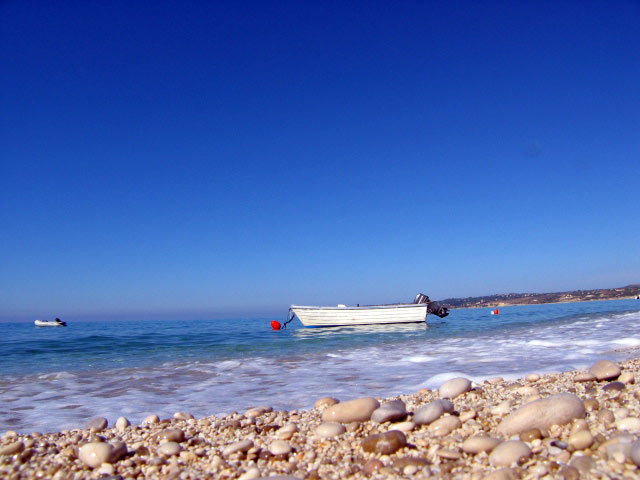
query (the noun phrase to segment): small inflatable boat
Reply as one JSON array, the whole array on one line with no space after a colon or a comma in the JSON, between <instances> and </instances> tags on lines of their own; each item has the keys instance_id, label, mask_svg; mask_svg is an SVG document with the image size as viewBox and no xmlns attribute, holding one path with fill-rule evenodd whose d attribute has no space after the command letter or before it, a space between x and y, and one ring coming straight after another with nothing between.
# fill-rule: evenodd
<instances>
[{"instance_id":1,"label":"small inflatable boat","mask_svg":"<svg viewBox=\"0 0 640 480\"><path fill-rule=\"evenodd\" d=\"M52 321L36 320L34 322L36 326L41 327L66 327L67 323L62 321L58 318L54 318L56 319Z\"/></svg>"}]
</instances>

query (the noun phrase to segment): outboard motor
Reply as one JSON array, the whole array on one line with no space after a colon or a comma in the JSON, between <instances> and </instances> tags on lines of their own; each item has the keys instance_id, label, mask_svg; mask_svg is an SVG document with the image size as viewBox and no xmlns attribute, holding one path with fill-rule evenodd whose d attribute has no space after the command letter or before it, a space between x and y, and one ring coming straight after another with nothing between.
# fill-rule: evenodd
<instances>
[{"instance_id":1,"label":"outboard motor","mask_svg":"<svg viewBox=\"0 0 640 480\"><path fill-rule=\"evenodd\" d=\"M421 293L420 293L418 294L417 294L413 302L415 304L426 304L430 302L430 300L428 296Z\"/></svg>"},{"instance_id":2,"label":"outboard motor","mask_svg":"<svg viewBox=\"0 0 640 480\"><path fill-rule=\"evenodd\" d=\"M448 313L448 308L441 305L437 302L433 301L429 302L428 301L427 311L428 313L433 314L441 318L448 316L449 312Z\"/></svg>"}]
</instances>

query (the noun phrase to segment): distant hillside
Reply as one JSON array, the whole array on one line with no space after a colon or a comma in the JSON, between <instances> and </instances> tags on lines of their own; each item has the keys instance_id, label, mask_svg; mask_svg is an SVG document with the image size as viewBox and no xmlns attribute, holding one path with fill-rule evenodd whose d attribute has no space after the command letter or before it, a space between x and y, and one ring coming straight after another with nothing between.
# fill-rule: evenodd
<instances>
[{"instance_id":1,"label":"distant hillside","mask_svg":"<svg viewBox=\"0 0 640 480\"><path fill-rule=\"evenodd\" d=\"M556 303L601 300L606 300L630 298L634 298L640 294L640 284L635 284L624 287L609 289L581 290L551 293L516 293L498 294L486 296L461 298L453 298L442 300L440 303L450 308L501 307L499 306Z\"/></svg>"}]
</instances>

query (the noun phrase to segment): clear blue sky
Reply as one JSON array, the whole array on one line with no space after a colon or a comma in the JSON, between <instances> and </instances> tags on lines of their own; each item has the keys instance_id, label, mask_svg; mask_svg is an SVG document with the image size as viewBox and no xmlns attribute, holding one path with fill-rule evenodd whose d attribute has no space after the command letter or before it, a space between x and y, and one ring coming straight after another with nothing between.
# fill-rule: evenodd
<instances>
[{"instance_id":1,"label":"clear blue sky","mask_svg":"<svg viewBox=\"0 0 640 480\"><path fill-rule=\"evenodd\" d=\"M20 1L0 3L0 142L0 318L164 315L203 317L234 314L285 314L289 304L363 303L411 300L418 291L439 298L528 291L534 292L619 286L640 282L640 2L594 2L238 2Z\"/></svg>"}]
</instances>

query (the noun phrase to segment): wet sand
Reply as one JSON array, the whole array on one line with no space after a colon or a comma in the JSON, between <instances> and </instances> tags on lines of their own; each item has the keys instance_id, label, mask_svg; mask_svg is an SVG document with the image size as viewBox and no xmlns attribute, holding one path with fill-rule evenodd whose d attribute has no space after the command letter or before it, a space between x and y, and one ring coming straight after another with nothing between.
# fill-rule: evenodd
<instances>
[{"instance_id":1,"label":"wet sand","mask_svg":"<svg viewBox=\"0 0 640 480\"><path fill-rule=\"evenodd\" d=\"M181 411L168 420L150 416L139 426L130 425L126 419L93 419L83 428L49 434L5 432L0 442L0 479L29 478L76 479L86 478L249 479L278 476L303 479L376 478L512 479L521 478L637 478L640 473L640 405L640 360L633 359L613 364L609 362L589 371L542 375L532 372L523 379L506 381L496 377L477 385L461 379L448 382L439 390L426 390L389 399L341 399L341 404L330 398L319 399L314 409L307 411L275 411L267 405L221 417L194 418Z\"/></svg>"}]
</instances>

